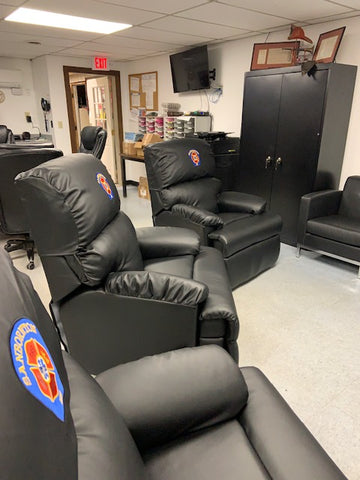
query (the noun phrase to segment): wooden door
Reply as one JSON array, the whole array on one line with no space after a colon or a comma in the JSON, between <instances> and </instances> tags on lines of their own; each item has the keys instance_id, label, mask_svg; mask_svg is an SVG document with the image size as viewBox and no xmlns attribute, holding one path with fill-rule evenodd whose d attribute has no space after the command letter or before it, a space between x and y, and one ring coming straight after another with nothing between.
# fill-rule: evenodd
<instances>
[{"instance_id":1,"label":"wooden door","mask_svg":"<svg viewBox=\"0 0 360 480\"><path fill-rule=\"evenodd\" d=\"M277 131L282 79L282 74L271 75L246 76L245 81L240 149L240 165L238 169L236 183L236 190L249 193L260 195L270 202Z\"/></svg>"},{"instance_id":2,"label":"wooden door","mask_svg":"<svg viewBox=\"0 0 360 480\"><path fill-rule=\"evenodd\" d=\"M303 75L299 72L289 73L283 75L277 133L270 210L279 213L283 220L282 241L296 245L298 213L301 196L313 190L317 170L317 166L321 137L323 113L328 70L316 71L314 76Z\"/></svg>"}]
</instances>

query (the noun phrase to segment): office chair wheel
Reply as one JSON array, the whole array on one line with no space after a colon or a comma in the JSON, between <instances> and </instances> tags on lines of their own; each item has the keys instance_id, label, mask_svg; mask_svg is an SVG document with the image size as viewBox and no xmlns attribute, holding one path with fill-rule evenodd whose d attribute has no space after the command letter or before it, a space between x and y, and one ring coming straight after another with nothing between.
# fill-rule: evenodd
<instances>
[{"instance_id":1,"label":"office chair wheel","mask_svg":"<svg viewBox=\"0 0 360 480\"><path fill-rule=\"evenodd\" d=\"M35 268L34 262L32 261L30 261L27 265L27 269L32 270Z\"/></svg>"},{"instance_id":2,"label":"office chair wheel","mask_svg":"<svg viewBox=\"0 0 360 480\"><path fill-rule=\"evenodd\" d=\"M5 251L10 252L11 250L11 246L7 244L5 244L4 247Z\"/></svg>"}]
</instances>

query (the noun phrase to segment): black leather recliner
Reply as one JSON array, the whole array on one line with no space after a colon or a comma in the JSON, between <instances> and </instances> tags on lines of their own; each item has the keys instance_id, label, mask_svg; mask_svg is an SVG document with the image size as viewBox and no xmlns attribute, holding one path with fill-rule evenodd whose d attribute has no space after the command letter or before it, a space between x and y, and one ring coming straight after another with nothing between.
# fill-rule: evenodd
<instances>
[{"instance_id":1,"label":"black leather recliner","mask_svg":"<svg viewBox=\"0 0 360 480\"><path fill-rule=\"evenodd\" d=\"M12 130L8 129L6 125L0 125L0 144L14 144L15 142L14 136Z\"/></svg>"},{"instance_id":2,"label":"black leather recliner","mask_svg":"<svg viewBox=\"0 0 360 480\"><path fill-rule=\"evenodd\" d=\"M146 167L150 191L154 225L166 225L190 228L199 234L203 245L215 246L222 254L229 274L232 289L244 283L275 264L279 256L280 244L280 232L282 224L280 216L266 211L266 201L260 197L238 192L221 192L221 181L213 177L215 169L214 159L209 144L203 140L191 139L172 140L147 146L144 150Z\"/></svg>"},{"instance_id":3,"label":"black leather recliner","mask_svg":"<svg viewBox=\"0 0 360 480\"><path fill-rule=\"evenodd\" d=\"M120 211L120 200L116 187L102 162L90 154L73 154L41 165L18 176L16 182L20 189L28 212L31 228L50 288L54 316L72 355L91 373L97 373L117 364L136 359L146 355L199 344L214 343L224 347L237 360L238 319L223 259L217 250L207 247L200 247L199 237L192 231L176 228L144 228L136 231L128 217Z\"/></svg>"},{"instance_id":4,"label":"black leather recliner","mask_svg":"<svg viewBox=\"0 0 360 480\"><path fill-rule=\"evenodd\" d=\"M53 325L27 277L14 269L5 252L0 252L0 377L2 391L0 414L0 455L1 477L8 480L29 479L74 480L229 480L347 480L262 373L252 366L240 370L224 350L216 346L189 348L146 358L110 369L94 379L69 355L62 351Z\"/></svg>"},{"instance_id":5,"label":"black leather recliner","mask_svg":"<svg viewBox=\"0 0 360 480\"><path fill-rule=\"evenodd\" d=\"M303 196L301 200L298 227L298 235L297 254L299 257L302 248L310 250L342 260L359 266L358 274L360 278L360 176L352 176L347 179L343 190L329 190L314 192Z\"/></svg>"},{"instance_id":6,"label":"black leather recliner","mask_svg":"<svg viewBox=\"0 0 360 480\"><path fill-rule=\"evenodd\" d=\"M54 149L40 149L18 149L14 150L0 149L0 229L4 234L12 236L6 243L4 247L8 252L23 249L27 252L29 262L28 266L29 270L34 268L34 243L30 236L30 227L19 193L14 184L14 180L17 174L23 171L54 158L61 156L62 151ZM37 212L30 212L31 216Z\"/></svg>"},{"instance_id":7,"label":"black leather recliner","mask_svg":"<svg viewBox=\"0 0 360 480\"><path fill-rule=\"evenodd\" d=\"M92 126L86 126L81 130L80 137L81 141L79 151L81 153L86 153L93 154L96 158L101 159L106 144L107 136L107 131L100 127Z\"/></svg>"}]
</instances>

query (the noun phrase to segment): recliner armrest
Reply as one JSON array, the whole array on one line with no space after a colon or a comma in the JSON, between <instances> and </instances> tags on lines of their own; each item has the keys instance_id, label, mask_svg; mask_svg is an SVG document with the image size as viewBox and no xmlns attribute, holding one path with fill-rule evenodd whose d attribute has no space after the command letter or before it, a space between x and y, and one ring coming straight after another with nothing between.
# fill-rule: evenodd
<instances>
[{"instance_id":1,"label":"recliner armrest","mask_svg":"<svg viewBox=\"0 0 360 480\"><path fill-rule=\"evenodd\" d=\"M218 205L220 212L241 212L255 214L259 214L264 212L266 207L266 200L260 196L238 192L232 191L227 191L221 193L218 198Z\"/></svg>"},{"instance_id":2,"label":"recliner armrest","mask_svg":"<svg viewBox=\"0 0 360 480\"><path fill-rule=\"evenodd\" d=\"M179 215L201 225L215 227L215 228L224 226L223 220L219 216L214 213L210 211L189 205L183 204L177 204L172 207L171 212L175 214Z\"/></svg>"},{"instance_id":3,"label":"recliner armrest","mask_svg":"<svg viewBox=\"0 0 360 480\"><path fill-rule=\"evenodd\" d=\"M200 241L199 237L195 232L188 229L177 227L160 227L148 227L136 229L136 234L141 252L144 259L186 255L197 255L200 250Z\"/></svg>"},{"instance_id":4,"label":"recliner armrest","mask_svg":"<svg viewBox=\"0 0 360 480\"><path fill-rule=\"evenodd\" d=\"M301 198L298 221L298 243L302 244L303 243L306 230L307 221L314 218L337 214L339 208L342 195L342 191L338 190L327 190L323 191L313 192L305 195Z\"/></svg>"},{"instance_id":5,"label":"recliner armrest","mask_svg":"<svg viewBox=\"0 0 360 480\"><path fill-rule=\"evenodd\" d=\"M195 431L236 417L246 404L248 396L247 386L238 367L229 355L220 347L213 345L182 349L142 359L115 367L100 374L96 379L124 419L140 450L144 451L174 439L186 433Z\"/></svg>"},{"instance_id":6,"label":"recliner armrest","mask_svg":"<svg viewBox=\"0 0 360 480\"><path fill-rule=\"evenodd\" d=\"M205 301L208 295L208 287L201 282L172 275L155 272L141 271L126 271L122 272L114 272L109 274L105 286L105 292L126 296L147 299L156 300L184 305L194 307Z\"/></svg>"}]
</instances>

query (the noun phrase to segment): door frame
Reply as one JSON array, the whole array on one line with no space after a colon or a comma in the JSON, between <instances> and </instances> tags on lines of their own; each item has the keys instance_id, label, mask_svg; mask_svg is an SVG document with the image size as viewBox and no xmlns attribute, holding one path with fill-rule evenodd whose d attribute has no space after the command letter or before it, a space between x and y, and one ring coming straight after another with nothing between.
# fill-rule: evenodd
<instances>
[{"instance_id":1,"label":"door frame","mask_svg":"<svg viewBox=\"0 0 360 480\"><path fill-rule=\"evenodd\" d=\"M91 74L95 76L113 76L115 81L116 101L116 108L119 131L119 144L121 149L123 134L123 124L122 115L121 98L120 75L120 71L115 70L101 71L95 71L91 68L70 66L63 66L63 70L64 78L66 99L71 143L72 152L77 153L76 142L75 122L73 118L72 109L72 100L70 84L70 73L78 73ZM121 153L120 149L119 156Z\"/></svg>"}]
</instances>

